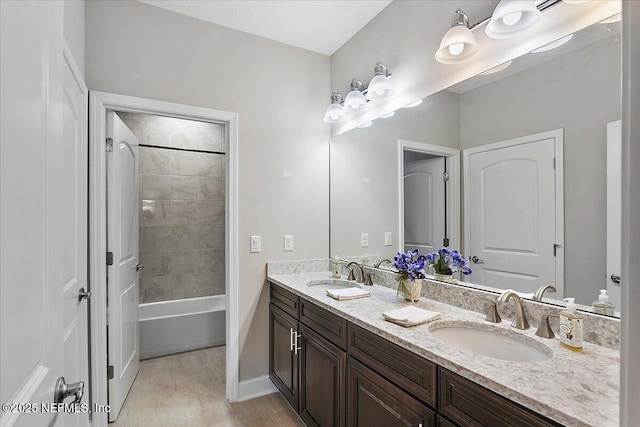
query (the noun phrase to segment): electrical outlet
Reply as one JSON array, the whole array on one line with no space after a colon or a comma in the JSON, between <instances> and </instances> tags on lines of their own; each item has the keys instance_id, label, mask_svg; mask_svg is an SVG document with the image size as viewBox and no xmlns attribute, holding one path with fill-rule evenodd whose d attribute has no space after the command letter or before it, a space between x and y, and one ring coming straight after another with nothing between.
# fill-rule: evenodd
<instances>
[{"instance_id":1,"label":"electrical outlet","mask_svg":"<svg viewBox=\"0 0 640 427\"><path fill-rule=\"evenodd\" d=\"M284 251L293 251L294 246L293 235L285 235L284 238Z\"/></svg>"},{"instance_id":2,"label":"electrical outlet","mask_svg":"<svg viewBox=\"0 0 640 427\"><path fill-rule=\"evenodd\" d=\"M251 236L250 241L250 252L253 253L257 253L261 252L261 236Z\"/></svg>"},{"instance_id":3,"label":"electrical outlet","mask_svg":"<svg viewBox=\"0 0 640 427\"><path fill-rule=\"evenodd\" d=\"M385 246L391 246L392 244L392 232L385 232L384 235L384 242Z\"/></svg>"},{"instance_id":4,"label":"electrical outlet","mask_svg":"<svg viewBox=\"0 0 640 427\"><path fill-rule=\"evenodd\" d=\"M368 233L361 233L361 247L368 247L369 245L369 238Z\"/></svg>"}]
</instances>

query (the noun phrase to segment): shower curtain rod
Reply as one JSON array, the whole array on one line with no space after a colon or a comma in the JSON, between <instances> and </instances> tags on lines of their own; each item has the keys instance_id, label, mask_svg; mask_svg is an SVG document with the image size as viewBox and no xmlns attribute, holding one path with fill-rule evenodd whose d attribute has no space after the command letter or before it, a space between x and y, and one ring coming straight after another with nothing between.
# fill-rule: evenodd
<instances>
[{"instance_id":1,"label":"shower curtain rod","mask_svg":"<svg viewBox=\"0 0 640 427\"><path fill-rule=\"evenodd\" d=\"M195 149L191 149L172 147L160 146L144 144L139 144L139 147L157 148L171 150L179 151L192 152L202 153L217 154L224 155L227 153L216 151L201 150Z\"/></svg>"}]
</instances>

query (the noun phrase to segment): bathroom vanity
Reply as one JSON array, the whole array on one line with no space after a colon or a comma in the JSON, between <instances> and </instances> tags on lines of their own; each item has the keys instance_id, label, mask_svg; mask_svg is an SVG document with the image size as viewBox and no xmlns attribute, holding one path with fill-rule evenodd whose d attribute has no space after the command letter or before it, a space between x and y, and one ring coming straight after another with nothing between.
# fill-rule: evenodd
<instances>
[{"instance_id":1,"label":"bathroom vanity","mask_svg":"<svg viewBox=\"0 0 640 427\"><path fill-rule=\"evenodd\" d=\"M378 285L367 287L372 297L337 302L326 295L326 286L309 286L309 282L330 281L329 270L302 273L269 274L270 297L270 352L269 371L271 379L308 426L316 426L536 426L617 426L618 422L619 353L615 350L587 343L582 354L570 352L560 346L557 339L542 339L534 335L535 327L522 333L523 339L532 340L550 350L549 359L536 362L517 362L469 353L446 344L431 335L434 325L456 322L471 327L486 327L483 314L423 298L416 306L443 314L441 320L409 328L403 327L383 320L381 312L408 305L393 289ZM506 319L495 327L510 330L511 319Z\"/></svg>"}]
</instances>

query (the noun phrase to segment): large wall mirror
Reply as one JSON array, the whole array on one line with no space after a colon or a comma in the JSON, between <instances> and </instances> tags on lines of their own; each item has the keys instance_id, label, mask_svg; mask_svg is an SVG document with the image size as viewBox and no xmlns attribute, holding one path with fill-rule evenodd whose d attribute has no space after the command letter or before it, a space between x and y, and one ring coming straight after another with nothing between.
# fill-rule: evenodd
<instances>
[{"instance_id":1,"label":"large wall mirror","mask_svg":"<svg viewBox=\"0 0 640 427\"><path fill-rule=\"evenodd\" d=\"M419 105L397 110L393 116L375 120L371 126L348 131L332 139L330 145L330 255L341 257L365 256L373 264L376 259L391 258L398 252L418 248L423 254L447 245L472 260L473 275L463 277L464 285L532 292L545 284L555 285L558 291L549 298L575 297L578 303L588 306L599 297L599 289L608 289L612 300L619 307L620 290L619 273L621 216L620 199L621 23L615 17L596 24L423 99Z\"/></svg>"}]
</instances>

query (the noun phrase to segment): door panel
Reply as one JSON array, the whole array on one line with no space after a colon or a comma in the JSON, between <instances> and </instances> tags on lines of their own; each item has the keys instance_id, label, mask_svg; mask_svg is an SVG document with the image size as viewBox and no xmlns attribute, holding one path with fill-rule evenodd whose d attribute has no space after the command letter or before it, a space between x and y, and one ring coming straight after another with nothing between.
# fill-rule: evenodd
<instances>
[{"instance_id":1,"label":"door panel","mask_svg":"<svg viewBox=\"0 0 640 427\"><path fill-rule=\"evenodd\" d=\"M607 267L606 280L608 293L611 301L616 307L621 307L621 283L617 283L612 279L612 275L620 276L622 268L622 166L622 148L621 121L616 121L607 124L607 254L606 259Z\"/></svg>"},{"instance_id":2,"label":"door panel","mask_svg":"<svg viewBox=\"0 0 640 427\"><path fill-rule=\"evenodd\" d=\"M443 246L445 235L445 187L443 179L445 160L441 157L424 159L405 162L404 169L404 231L405 251L417 249L422 253L434 252Z\"/></svg>"},{"instance_id":3,"label":"door panel","mask_svg":"<svg viewBox=\"0 0 640 427\"><path fill-rule=\"evenodd\" d=\"M298 410L298 358L292 349L292 334L298 332L298 322L293 318L272 304L270 306L270 328L269 375L273 382L296 411Z\"/></svg>"},{"instance_id":4,"label":"door panel","mask_svg":"<svg viewBox=\"0 0 640 427\"><path fill-rule=\"evenodd\" d=\"M541 284L555 284L561 296L562 288L556 281L554 246L556 242L556 172L554 165L557 138L547 135L534 135L505 142L469 150L467 168L469 229L467 247L468 257L478 257L481 261L472 265L473 274L468 280L474 283L525 292L534 292Z\"/></svg>"},{"instance_id":5,"label":"door panel","mask_svg":"<svg viewBox=\"0 0 640 427\"><path fill-rule=\"evenodd\" d=\"M112 421L116 419L139 369L138 306L138 272L136 267L138 263L138 222L137 197L138 140L114 112L107 112L107 133L113 140L113 150L107 154L108 208L108 251L113 252L113 264L108 269L108 319L109 365L114 366L114 378L109 381L109 404L111 408L108 419Z\"/></svg>"}]
</instances>

